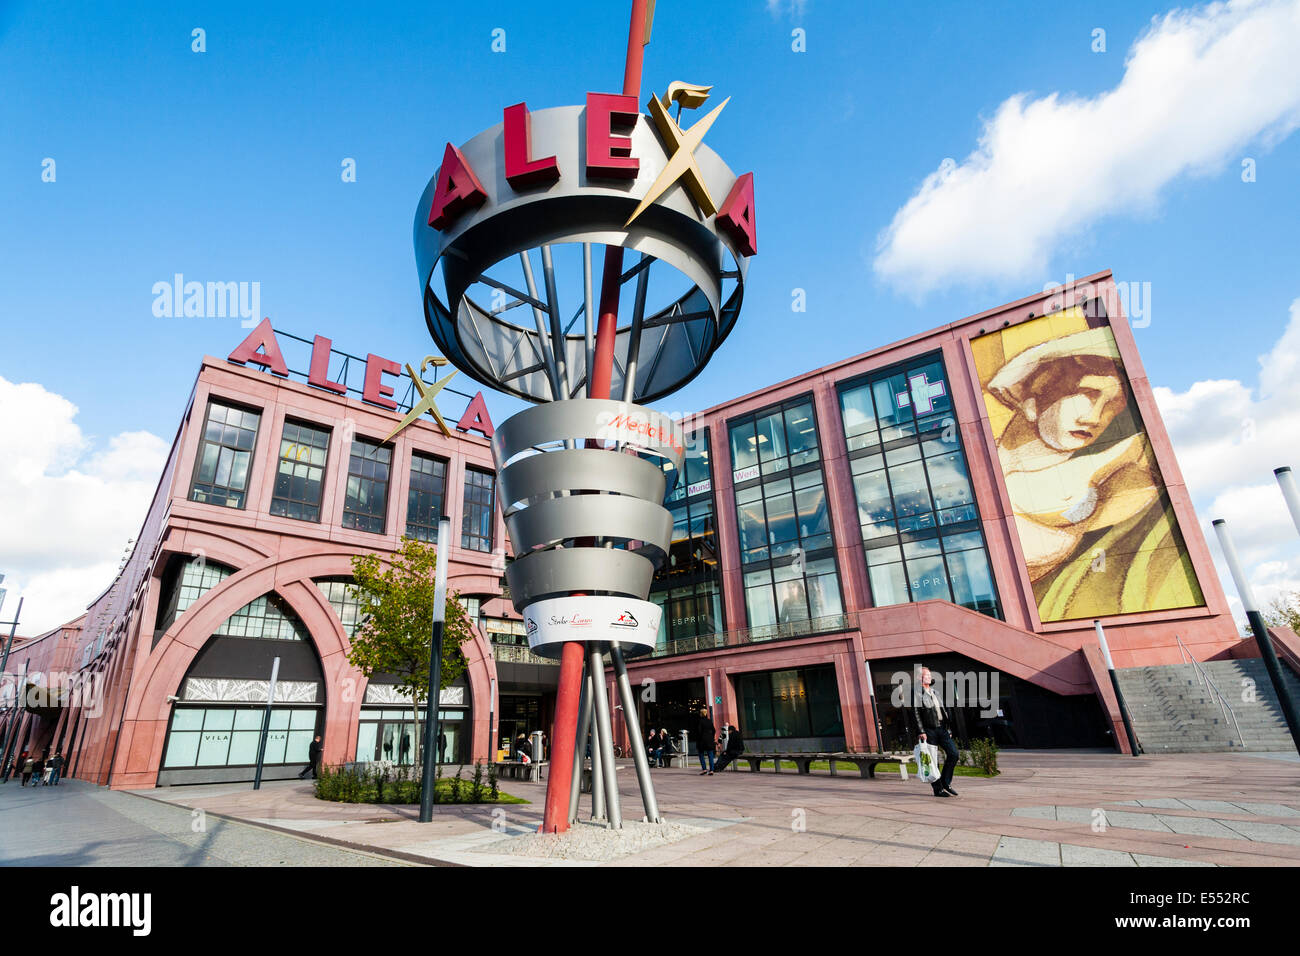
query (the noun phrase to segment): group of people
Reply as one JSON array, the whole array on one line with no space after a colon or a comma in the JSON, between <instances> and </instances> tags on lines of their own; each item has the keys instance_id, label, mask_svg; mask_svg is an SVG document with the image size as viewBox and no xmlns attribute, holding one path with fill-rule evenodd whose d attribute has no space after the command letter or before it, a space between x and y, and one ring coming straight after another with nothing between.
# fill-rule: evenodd
<instances>
[{"instance_id":1,"label":"group of people","mask_svg":"<svg viewBox=\"0 0 1300 956\"><path fill-rule=\"evenodd\" d=\"M701 768L700 775L712 775L726 767L744 752L744 742L739 730L733 725L724 725L724 743L723 754L720 759L716 759L719 735L711 719L707 708L701 707L697 722L697 754Z\"/></svg>"},{"instance_id":2,"label":"group of people","mask_svg":"<svg viewBox=\"0 0 1300 956\"><path fill-rule=\"evenodd\" d=\"M711 719L707 708L701 708L695 723L695 736L701 769L700 775L712 775L715 771L722 770L744 752L744 742L740 732L734 725L725 725L723 729L723 755L718 758L719 735ZM665 727L657 731L652 728L647 736L646 747L651 767L667 767L671 758L681 752Z\"/></svg>"},{"instance_id":3,"label":"group of people","mask_svg":"<svg viewBox=\"0 0 1300 956\"><path fill-rule=\"evenodd\" d=\"M13 773L21 778L21 786L26 786L35 779L34 785L57 786L65 761L61 751L56 750L52 756L48 750L43 756L33 755L24 750L16 758L13 765Z\"/></svg>"},{"instance_id":4,"label":"group of people","mask_svg":"<svg viewBox=\"0 0 1300 956\"><path fill-rule=\"evenodd\" d=\"M515 739L513 744L514 758L520 762L527 763L537 760L547 760L549 755L549 735L543 732L541 742L541 754L534 754L532 741L528 734L521 732Z\"/></svg>"},{"instance_id":5,"label":"group of people","mask_svg":"<svg viewBox=\"0 0 1300 956\"><path fill-rule=\"evenodd\" d=\"M672 756L680 752L665 727L656 732L652 727L647 737L647 752L651 767L667 768Z\"/></svg>"}]
</instances>

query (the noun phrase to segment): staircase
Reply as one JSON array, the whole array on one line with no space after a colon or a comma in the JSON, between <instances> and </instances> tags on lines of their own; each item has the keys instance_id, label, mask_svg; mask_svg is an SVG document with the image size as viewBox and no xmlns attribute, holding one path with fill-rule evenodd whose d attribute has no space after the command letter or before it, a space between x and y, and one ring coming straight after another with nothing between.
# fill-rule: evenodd
<instances>
[{"instance_id":1,"label":"staircase","mask_svg":"<svg viewBox=\"0 0 1300 956\"><path fill-rule=\"evenodd\" d=\"M1261 658L1203 662L1200 666L1231 707L1231 715L1225 716L1213 691L1202 685L1192 664L1128 668L1116 670L1139 744L1147 754L1234 751L1291 751L1295 749L1273 687ZM1300 679L1284 662L1281 668L1293 699L1300 705ZM1253 681L1253 700L1247 698Z\"/></svg>"}]
</instances>

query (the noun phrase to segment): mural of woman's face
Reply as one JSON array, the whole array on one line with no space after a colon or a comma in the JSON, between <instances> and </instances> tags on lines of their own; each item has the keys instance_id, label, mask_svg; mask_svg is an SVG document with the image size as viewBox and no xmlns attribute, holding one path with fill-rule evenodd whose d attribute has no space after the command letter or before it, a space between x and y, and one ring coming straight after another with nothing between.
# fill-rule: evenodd
<instances>
[{"instance_id":1,"label":"mural of woman's face","mask_svg":"<svg viewBox=\"0 0 1300 956\"><path fill-rule=\"evenodd\" d=\"M1126 404L1121 382L1117 374L1084 374L1069 388L1051 390L1050 404L1039 407L1034 399L1026 403L1025 414L1034 423L1042 442L1055 450L1070 452L1079 450L1093 444Z\"/></svg>"}]
</instances>

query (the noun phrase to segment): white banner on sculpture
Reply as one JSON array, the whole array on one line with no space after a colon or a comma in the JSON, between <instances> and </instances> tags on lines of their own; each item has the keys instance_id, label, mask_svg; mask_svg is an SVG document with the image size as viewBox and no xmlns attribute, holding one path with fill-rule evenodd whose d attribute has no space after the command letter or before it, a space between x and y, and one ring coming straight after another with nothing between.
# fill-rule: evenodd
<instances>
[{"instance_id":1,"label":"white banner on sculpture","mask_svg":"<svg viewBox=\"0 0 1300 956\"><path fill-rule=\"evenodd\" d=\"M618 642L628 656L646 653L655 648L662 615L662 607L648 601L608 596L569 596L537 601L522 609L530 647L534 653L547 657L559 657L564 644L576 641L607 648L612 642Z\"/></svg>"}]
</instances>

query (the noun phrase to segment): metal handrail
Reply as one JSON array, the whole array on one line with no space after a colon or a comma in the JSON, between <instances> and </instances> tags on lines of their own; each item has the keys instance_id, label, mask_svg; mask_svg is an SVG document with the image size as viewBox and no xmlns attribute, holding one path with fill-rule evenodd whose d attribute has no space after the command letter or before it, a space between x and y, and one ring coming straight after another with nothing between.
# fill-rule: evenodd
<instances>
[{"instance_id":1,"label":"metal handrail","mask_svg":"<svg viewBox=\"0 0 1300 956\"><path fill-rule=\"evenodd\" d=\"M1223 716L1230 718L1232 722L1242 746L1246 746L1244 738L1240 730L1234 711L1224 695L1220 692L1208 674L1186 647L1179 636L1175 634L1175 638L1181 653L1185 655L1190 662L1198 678L1198 682L1202 682L1202 686L1208 689L1218 701Z\"/></svg>"}]
</instances>

